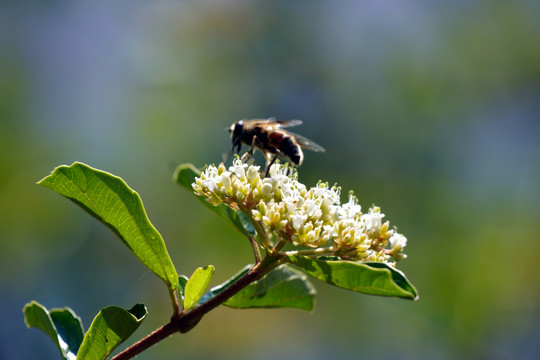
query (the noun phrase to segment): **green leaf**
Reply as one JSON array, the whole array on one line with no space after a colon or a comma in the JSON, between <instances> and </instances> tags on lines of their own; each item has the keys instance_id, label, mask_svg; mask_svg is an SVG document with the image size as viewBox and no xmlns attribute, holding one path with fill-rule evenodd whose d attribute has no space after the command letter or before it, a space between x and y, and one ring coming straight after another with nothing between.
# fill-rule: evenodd
<instances>
[{"instance_id":1,"label":"green leaf","mask_svg":"<svg viewBox=\"0 0 540 360\"><path fill-rule=\"evenodd\" d=\"M83 329L81 321L70 308L56 309L47 310L44 306L34 301L30 303L26 304L23 310L25 317L25 322L29 328L34 327L40 329L48 335L58 348L64 359L70 360L75 359L75 355L80 347L83 337Z\"/></svg>"},{"instance_id":2,"label":"green leaf","mask_svg":"<svg viewBox=\"0 0 540 360\"><path fill-rule=\"evenodd\" d=\"M199 196L195 194L191 185L195 180L196 177L200 176L200 171L191 164L183 164L178 167L175 172L173 178L174 181L186 189L191 193L205 206L238 231L248 237L255 236L256 232L249 220L243 213L235 211L223 204L215 206L206 201L205 196Z\"/></svg>"},{"instance_id":3,"label":"green leaf","mask_svg":"<svg viewBox=\"0 0 540 360\"><path fill-rule=\"evenodd\" d=\"M206 302L224 290L243 276L250 270L252 266L251 264L248 264L239 271L231 277L221 284L214 287L204 294L199 301L200 305Z\"/></svg>"},{"instance_id":4,"label":"green leaf","mask_svg":"<svg viewBox=\"0 0 540 360\"><path fill-rule=\"evenodd\" d=\"M161 236L151 223L148 218L139 195L133 190L120 178L106 172L94 169L84 164L75 162L70 166L59 166L53 172L38 183L55 191L73 201L116 233L123 242L141 261L144 265L166 283L170 290L175 290L178 286L178 276L167 251L165 244Z\"/></svg>"},{"instance_id":5,"label":"green leaf","mask_svg":"<svg viewBox=\"0 0 540 360\"><path fill-rule=\"evenodd\" d=\"M70 308L66 308L62 309L50 309L50 315L54 323L59 336L63 339L72 353L76 354L83 340L83 328L81 320Z\"/></svg>"},{"instance_id":6,"label":"green leaf","mask_svg":"<svg viewBox=\"0 0 540 360\"><path fill-rule=\"evenodd\" d=\"M187 310L193 307L199 300L204 294L214 274L215 268L211 265L210 265L203 268L199 267L197 268L187 282L185 286L184 295L185 298L184 303L184 309Z\"/></svg>"},{"instance_id":7,"label":"green leaf","mask_svg":"<svg viewBox=\"0 0 540 360\"><path fill-rule=\"evenodd\" d=\"M117 306L110 306L101 310L94 319L89 329L85 335L77 356L77 360L99 360L106 359L116 347L128 338L140 325L146 316L147 312L146 307L142 304L136 304L132 309L125 310Z\"/></svg>"},{"instance_id":8,"label":"green leaf","mask_svg":"<svg viewBox=\"0 0 540 360\"><path fill-rule=\"evenodd\" d=\"M227 300L224 305L234 308L295 308L310 311L313 309L314 297L316 292L312 284L308 281L307 276L300 271L286 265L282 265L269 273L259 280L252 283Z\"/></svg>"},{"instance_id":9,"label":"green leaf","mask_svg":"<svg viewBox=\"0 0 540 360\"><path fill-rule=\"evenodd\" d=\"M391 272L392 277L392 281L400 288L404 290L414 296L413 300L418 300L419 298L416 288L408 280L403 272L385 263L375 262L369 262L365 264L372 268L385 269Z\"/></svg>"},{"instance_id":10,"label":"green leaf","mask_svg":"<svg viewBox=\"0 0 540 360\"><path fill-rule=\"evenodd\" d=\"M185 287L186 284L189 279L186 275L180 275L178 281L179 279L179 286L178 290L182 304L184 303L184 299Z\"/></svg>"},{"instance_id":11,"label":"green leaf","mask_svg":"<svg viewBox=\"0 0 540 360\"><path fill-rule=\"evenodd\" d=\"M313 309L313 301L315 293L315 289L308 280L306 275L300 271L286 265L282 265L269 273L259 280L253 282L222 304L232 308L295 308L310 311ZM220 293L247 273L252 265L246 265L244 268L223 283L213 288L209 291L201 298L200 303L204 303Z\"/></svg>"},{"instance_id":12,"label":"green leaf","mask_svg":"<svg viewBox=\"0 0 540 360\"><path fill-rule=\"evenodd\" d=\"M358 292L373 295L398 297L416 300L418 299L417 291L402 272L384 263L359 263L347 261L325 260L317 259L301 256L288 256L291 263L297 266L305 272L317 279L332 285Z\"/></svg>"}]
</instances>

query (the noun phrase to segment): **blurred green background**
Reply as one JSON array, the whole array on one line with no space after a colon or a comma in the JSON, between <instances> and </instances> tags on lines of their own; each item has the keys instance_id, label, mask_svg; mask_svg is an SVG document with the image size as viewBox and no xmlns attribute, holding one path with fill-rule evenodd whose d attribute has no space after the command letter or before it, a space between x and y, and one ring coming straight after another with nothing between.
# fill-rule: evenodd
<instances>
[{"instance_id":1,"label":"blurred green background","mask_svg":"<svg viewBox=\"0 0 540 360\"><path fill-rule=\"evenodd\" d=\"M290 310L214 310L190 334L172 337L141 355L140 359L505 359L540 359L540 200L540 4L536 1L242 1L126 1L0 1L0 359L59 359L51 340L37 330L26 330L21 307L33 298L48 307L72 306L87 328L98 311L111 303L128 308L140 301L148 306L150 315L128 344L166 323L171 311L166 288L136 260L114 235L70 202L35 183L58 165L80 161L123 177L142 197L150 218L164 237L179 272L191 274L196 266L216 265L215 286L252 260L249 244L171 180L175 165L190 161L197 166L218 162L231 145L224 128L240 118L270 117L304 119L304 125L294 130L324 146L327 153L307 153L299 178L309 186L321 179L354 190L365 210L374 202L409 240L406 259L398 264L420 291L420 302L364 296L315 282L319 294L313 314Z\"/></svg>"}]
</instances>

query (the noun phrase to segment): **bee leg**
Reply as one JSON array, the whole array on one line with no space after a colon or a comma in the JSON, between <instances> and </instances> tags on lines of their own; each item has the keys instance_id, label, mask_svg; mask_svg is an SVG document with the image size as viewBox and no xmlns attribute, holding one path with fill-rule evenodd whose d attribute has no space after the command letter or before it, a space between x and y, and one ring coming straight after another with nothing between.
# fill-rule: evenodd
<instances>
[{"instance_id":1,"label":"bee leg","mask_svg":"<svg viewBox=\"0 0 540 360\"><path fill-rule=\"evenodd\" d=\"M248 152L244 153L241 158L241 160L243 163L247 163L252 156L251 155L248 150Z\"/></svg>"},{"instance_id":2,"label":"bee leg","mask_svg":"<svg viewBox=\"0 0 540 360\"><path fill-rule=\"evenodd\" d=\"M252 159L253 153L253 152L248 150L242 155L241 160L243 163L247 163L248 162Z\"/></svg>"},{"instance_id":3,"label":"bee leg","mask_svg":"<svg viewBox=\"0 0 540 360\"><path fill-rule=\"evenodd\" d=\"M287 170L286 175L289 176L292 169L292 166L288 164L287 165Z\"/></svg>"},{"instance_id":4,"label":"bee leg","mask_svg":"<svg viewBox=\"0 0 540 360\"><path fill-rule=\"evenodd\" d=\"M271 158L267 157L267 162L265 173L264 177L267 177L270 168L275 162L279 154L279 151L277 151L275 155L269 163L268 160Z\"/></svg>"},{"instance_id":5,"label":"bee leg","mask_svg":"<svg viewBox=\"0 0 540 360\"><path fill-rule=\"evenodd\" d=\"M252 158L256 145L259 141L256 136L253 136L252 143L249 149L241 158L241 159L244 163L248 161L248 160Z\"/></svg>"}]
</instances>

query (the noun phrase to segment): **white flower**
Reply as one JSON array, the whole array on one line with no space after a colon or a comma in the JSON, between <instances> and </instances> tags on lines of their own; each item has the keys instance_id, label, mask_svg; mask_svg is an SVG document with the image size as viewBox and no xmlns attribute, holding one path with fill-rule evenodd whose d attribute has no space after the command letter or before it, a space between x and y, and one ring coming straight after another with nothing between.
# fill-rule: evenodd
<instances>
[{"instance_id":1,"label":"white flower","mask_svg":"<svg viewBox=\"0 0 540 360\"><path fill-rule=\"evenodd\" d=\"M270 241L286 240L296 246L327 249L326 254L332 254L348 260L363 261L380 261L389 262L390 258L397 260L407 257L402 252L407 242L406 237L389 229L389 222L382 223L384 216L378 207L371 207L368 213L362 214L357 198L351 193L346 203L341 204L340 197L341 189L337 186L330 187L327 183L320 182L315 186L310 188L298 181L298 174L294 170L290 175L287 167L276 163L271 166L267 178L261 178L260 167L243 163L240 159L236 159L228 169L222 164L217 167L213 165L209 166L196 178L192 186L195 193L203 196L213 205L225 204L236 211L249 211L251 219L260 223Z\"/></svg>"},{"instance_id":2,"label":"white flower","mask_svg":"<svg viewBox=\"0 0 540 360\"><path fill-rule=\"evenodd\" d=\"M373 229L376 229L381 227L382 223L382 219L385 215L380 213L380 209L377 207L373 208L371 208L368 214L364 214L361 216L361 220L367 229L369 231Z\"/></svg>"},{"instance_id":3,"label":"white flower","mask_svg":"<svg viewBox=\"0 0 540 360\"><path fill-rule=\"evenodd\" d=\"M215 192L217 188L217 184L214 178L212 178L203 182L203 186L207 188L210 192L214 193Z\"/></svg>"},{"instance_id":4,"label":"white flower","mask_svg":"<svg viewBox=\"0 0 540 360\"><path fill-rule=\"evenodd\" d=\"M232 188L231 176L231 172L227 171L226 171L221 174L221 182L225 188L227 190Z\"/></svg>"},{"instance_id":5,"label":"white flower","mask_svg":"<svg viewBox=\"0 0 540 360\"><path fill-rule=\"evenodd\" d=\"M346 218L350 218L350 219L354 218L359 214L361 214L361 206L357 203L357 199L351 194L350 193L349 200L349 201L341 206L338 211L338 215L340 219Z\"/></svg>"},{"instance_id":6,"label":"white flower","mask_svg":"<svg viewBox=\"0 0 540 360\"><path fill-rule=\"evenodd\" d=\"M259 166L255 166L251 165L253 166L249 166L247 172L247 178L250 183L255 183L259 180L260 180L259 170L260 168Z\"/></svg>"},{"instance_id":7,"label":"white flower","mask_svg":"<svg viewBox=\"0 0 540 360\"><path fill-rule=\"evenodd\" d=\"M268 172L268 174L271 178L275 177L278 172L280 169L280 165L277 163L273 163Z\"/></svg>"},{"instance_id":8,"label":"white flower","mask_svg":"<svg viewBox=\"0 0 540 360\"><path fill-rule=\"evenodd\" d=\"M239 180L244 181L246 180L245 170L248 166L248 164L242 162L242 161L238 159L233 162L232 170L230 171L234 171Z\"/></svg>"},{"instance_id":9,"label":"white flower","mask_svg":"<svg viewBox=\"0 0 540 360\"><path fill-rule=\"evenodd\" d=\"M407 238L401 234L394 232L392 236L390 237L389 242L391 247L393 251L399 252L400 251L406 246L407 242Z\"/></svg>"},{"instance_id":10,"label":"white flower","mask_svg":"<svg viewBox=\"0 0 540 360\"><path fill-rule=\"evenodd\" d=\"M298 231L302 226L307 218L307 215L291 215L290 217L293 228Z\"/></svg>"}]
</instances>

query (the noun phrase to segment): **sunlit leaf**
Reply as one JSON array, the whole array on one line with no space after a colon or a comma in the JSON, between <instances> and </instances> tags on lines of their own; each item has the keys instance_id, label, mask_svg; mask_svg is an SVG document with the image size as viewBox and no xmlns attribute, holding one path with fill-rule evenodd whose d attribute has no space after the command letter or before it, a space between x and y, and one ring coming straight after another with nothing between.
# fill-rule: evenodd
<instances>
[{"instance_id":1,"label":"sunlit leaf","mask_svg":"<svg viewBox=\"0 0 540 360\"><path fill-rule=\"evenodd\" d=\"M308 280L306 275L299 271L289 266L283 265L273 270L262 278L249 284L249 285L223 303L223 305L233 308L296 308L311 311L313 307L313 301L315 293L315 289ZM252 265L247 265L226 281L210 290L201 298L200 303L204 303L217 295L237 281L249 271Z\"/></svg>"},{"instance_id":2,"label":"sunlit leaf","mask_svg":"<svg viewBox=\"0 0 540 360\"><path fill-rule=\"evenodd\" d=\"M115 348L129 337L140 325L146 316L147 312L146 307L142 304L136 304L133 308L126 310L116 306L110 306L101 310L94 319L89 329L85 335L77 356L77 360L102 360L107 358Z\"/></svg>"},{"instance_id":3,"label":"sunlit leaf","mask_svg":"<svg viewBox=\"0 0 540 360\"><path fill-rule=\"evenodd\" d=\"M192 308L199 300L204 294L214 274L215 268L211 265L202 268L200 267L196 269L185 285L184 294L184 307L186 310Z\"/></svg>"},{"instance_id":4,"label":"sunlit leaf","mask_svg":"<svg viewBox=\"0 0 540 360\"><path fill-rule=\"evenodd\" d=\"M384 263L359 263L347 261L314 259L302 256L288 256L291 263L297 266L305 272L317 279L332 285L357 292L374 295L398 297L417 300L418 296L415 288L407 279L403 273L396 269Z\"/></svg>"},{"instance_id":5,"label":"sunlit leaf","mask_svg":"<svg viewBox=\"0 0 540 360\"><path fill-rule=\"evenodd\" d=\"M199 301L200 305L206 302L224 290L243 276L249 271L252 266L251 264L248 264L235 274L231 277L221 284L214 287L204 294Z\"/></svg>"},{"instance_id":6,"label":"sunlit leaf","mask_svg":"<svg viewBox=\"0 0 540 360\"><path fill-rule=\"evenodd\" d=\"M64 359L74 360L83 339L83 330L81 321L70 308L56 309L47 310L44 306L34 301L30 303L26 304L23 310L25 317L25 322L29 328L34 327L40 329L51 338L58 348Z\"/></svg>"},{"instance_id":7,"label":"sunlit leaf","mask_svg":"<svg viewBox=\"0 0 540 360\"><path fill-rule=\"evenodd\" d=\"M73 201L116 233L126 246L140 259L144 265L165 282L169 289L174 290L178 287L178 276L161 236L151 223L148 218L139 195L133 190L120 178L106 172L94 169L84 164L75 162L70 166L59 166L48 176L38 183L51 189Z\"/></svg>"},{"instance_id":8,"label":"sunlit leaf","mask_svg":"<svg viewBox=\"0 0 540 360\"><path fill-rule=\"evenodd\" d=\"M200 176L200 171L191 164L183 164L178 167L174 173L173 180L190 192L205 206L238 231L247 236L255 236L255 230L247 218L243 213L235 211L225 205L221 205L215 206L206 201L204 197L195 194L191 185L195 181L195 177Z\"/></svg>"},{"instance_id":9,"label":"sunlit leaf","mask_svg":"<svg viewBox=\"0 0 540 360\"><path fill-rule=\"evenodd\" d=\"M372 268L383 269L390 271L392 277L392 281L400 288L414 296L413 300L418 300L419 298L416 288L408 280L403 272L385 263L377 262L369 262L365 264Z\"/></svg>"},{"instance_id":10,"label":"sunlit leaf","mask_svg":"<svg viewBox=\"0 0 540 360\"><path fill-rule=\"evenodd\" d=\"M269 273L259 280L252 283L227 300L224 305L234 308L293 308L311 311L313 308L313 300L316 292L313 286L308 280L306 275L300 271L286 265L282 265Z\"/></svg>"}]
</instances>

